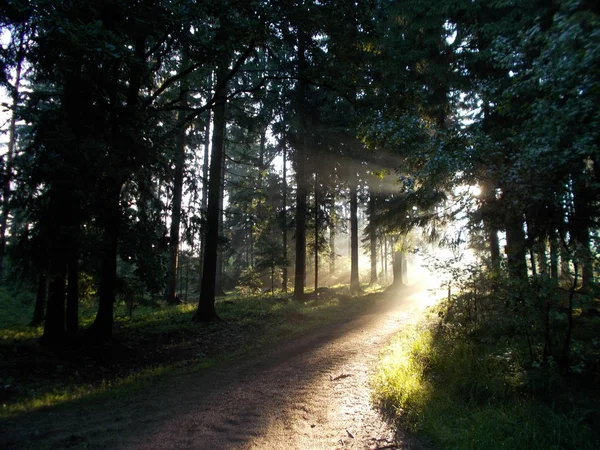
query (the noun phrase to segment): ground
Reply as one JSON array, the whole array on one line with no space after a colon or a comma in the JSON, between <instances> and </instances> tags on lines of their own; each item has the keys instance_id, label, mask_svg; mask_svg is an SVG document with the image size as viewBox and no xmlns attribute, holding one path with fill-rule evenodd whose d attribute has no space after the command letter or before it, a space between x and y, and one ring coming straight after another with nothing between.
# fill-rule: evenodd
<instances>
[{"instance_id":1,"label":"ground","mask_svg":"<svg viewBox=\"0 0 600 450\"><path fill-rule=\"evenodd\" d=\"M232 449L426 449L426 445L411 437L393 431L370 405L369 377L375 367L379 352L394 333L419 316L427 302L423 292L396 291L382 295L365 314L310 333L251 359L237 360L198 372L169 377L144 390L120 398L46 410L24 415L0 425L0 448L19 448Z\"/></svg>"}]
</instances>

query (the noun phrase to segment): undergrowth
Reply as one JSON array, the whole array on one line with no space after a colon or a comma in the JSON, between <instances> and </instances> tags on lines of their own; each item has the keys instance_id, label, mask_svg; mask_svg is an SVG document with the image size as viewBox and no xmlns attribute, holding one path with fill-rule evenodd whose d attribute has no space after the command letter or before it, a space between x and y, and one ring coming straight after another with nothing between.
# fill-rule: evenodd
<instances>
[{"instance_id":1,"label":"undergrowth","mask_svg":"<svg viewBox=\"0 0 600 450\"><path fill-rule=\"evenodd\" d=\"M564 334L563 318L555 314L548 323L548 316L540 315L546 328L535 323L537 298L520 296L522 310L507 301L498 302L498 291L474 294L472 290L439 304L423 322L403 331L384 352L373 380L373 399L385 416L399 427L426 436L438 447L444 449L600 449L599 422L600 399L597 385L593 381L598 374L597 342L594 338L600 329L598 321L576 316L573 338L573 349L568 365L558 364L544 347L546 341L560 342ZM543 307L548 303L544 297Z\"/></svg>"}]
</instances>

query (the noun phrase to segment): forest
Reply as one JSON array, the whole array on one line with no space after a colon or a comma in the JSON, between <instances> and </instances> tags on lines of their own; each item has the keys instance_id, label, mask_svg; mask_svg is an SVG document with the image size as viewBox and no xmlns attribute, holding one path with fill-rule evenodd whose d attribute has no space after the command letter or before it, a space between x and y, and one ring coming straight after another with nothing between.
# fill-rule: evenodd
<instances>
[{"instance_id":1,"label":"forest","mask_svg":"<svg viewBox=\"0 0 600 450\"><path fill-rule=\"evenodd\" d=\"M77 359L115 346L123 334L123 323L149 311L176 311L179 333L203 333L231 319L234 305L283 305L295 314L306 307L320 308L339 293L356 309L362 294L375 286L401 289L412 282L407 264L425 259L441 285L443 297L428 321L416 328L402 355L387 354L374 383L374 401L394 424L426 435L441 448L594 448L599 441L600 305L597 274L600 261L600 4L592 0L203 0L8 0L0 9L0 152L0 306L3 360L18 352L65 352ZM508 430L529 419L541 425L518 445L485 428L462 447L450 438L452 425L434 419L463 399L466 417L490 415L490 424L516 404ZM5 398L22 397L14 371L1 376ZM402 359L420 363L419 383L400 374ZM238 320L262 320L243 309ZM223 345L206 338L208 347Z\"/></svg>"}]
</instances>

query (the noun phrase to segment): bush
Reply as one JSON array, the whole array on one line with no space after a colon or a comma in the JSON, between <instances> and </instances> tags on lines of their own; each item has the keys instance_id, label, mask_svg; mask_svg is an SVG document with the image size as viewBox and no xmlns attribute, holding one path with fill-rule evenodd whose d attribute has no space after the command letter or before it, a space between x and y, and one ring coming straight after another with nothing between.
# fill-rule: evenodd
<instances>
[{"instance_id":1,"label":"bush","mask_svg":"<svg viewBox=\"0 0 600 450\"><path fill-rule=\"evenodd\" d=\"M262 287L262 282L261 278L260 273L252 268L247 268L242 271L237 284L237 289L241 295L253 295L261 293Z\"/></svg>"},{"instance_id":2,"label":"bush","mask_svg":"<svg viewBox=\"0 0 600 450\"><path fill-rule=\"evenodd\" d=\"M442 448L465 449L541 449L600 448L600 439L597 433L592 411L598 411L598 398L591 399L588 392L579 392L569 387L569 379L562 376L557 367L530 365L529 348L523 332L513 337L502 333L513 326L511 319L492 321L492 312L498 305L488 304L477 320L463 313L466 302L474 302L473 296L458 296L439 306L435 314L425 323L398 336L384 354L373 382L374 399L387 418L410 430L424 433ZM550 397L540 396L538 391L531 388L533 374L544 379L542 383Z\"/></svg>"}]
</instances>

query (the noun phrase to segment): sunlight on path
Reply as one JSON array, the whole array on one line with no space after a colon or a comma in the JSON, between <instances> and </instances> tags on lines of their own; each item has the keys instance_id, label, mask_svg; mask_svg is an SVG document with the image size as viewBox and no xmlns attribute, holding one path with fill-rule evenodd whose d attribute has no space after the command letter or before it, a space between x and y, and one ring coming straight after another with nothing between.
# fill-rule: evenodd
<instances>
[{"instance_id":1,"label":"sunlight on path","mask_svg":"<svg viewBox=\"0 0 600 450\"><path fill-rule=\"evenodd\" d=\"M300 355L296 358L301 365L295 368L306 373L312 370L315 374L303 384L294 384L295 395L288 391L288 400L278 415L270 418L269 424L258 436L238 448L349 449L375 449L379 448L424 449L419 443L404 436L395 436L394 432L371 406L369 381L375 369L379 353L393 335L405 325L419 319L426 308L436 302L436 292L425 289L409 295L398 292L388 292L382 302L386 308L361 321L360 326L350 330L321 347L314 349L308 358ZM431 280L421 278L419 285L431 284ZM310 361L315 359L322 362L313 366Z\"/></svg>"}]
</instances>

